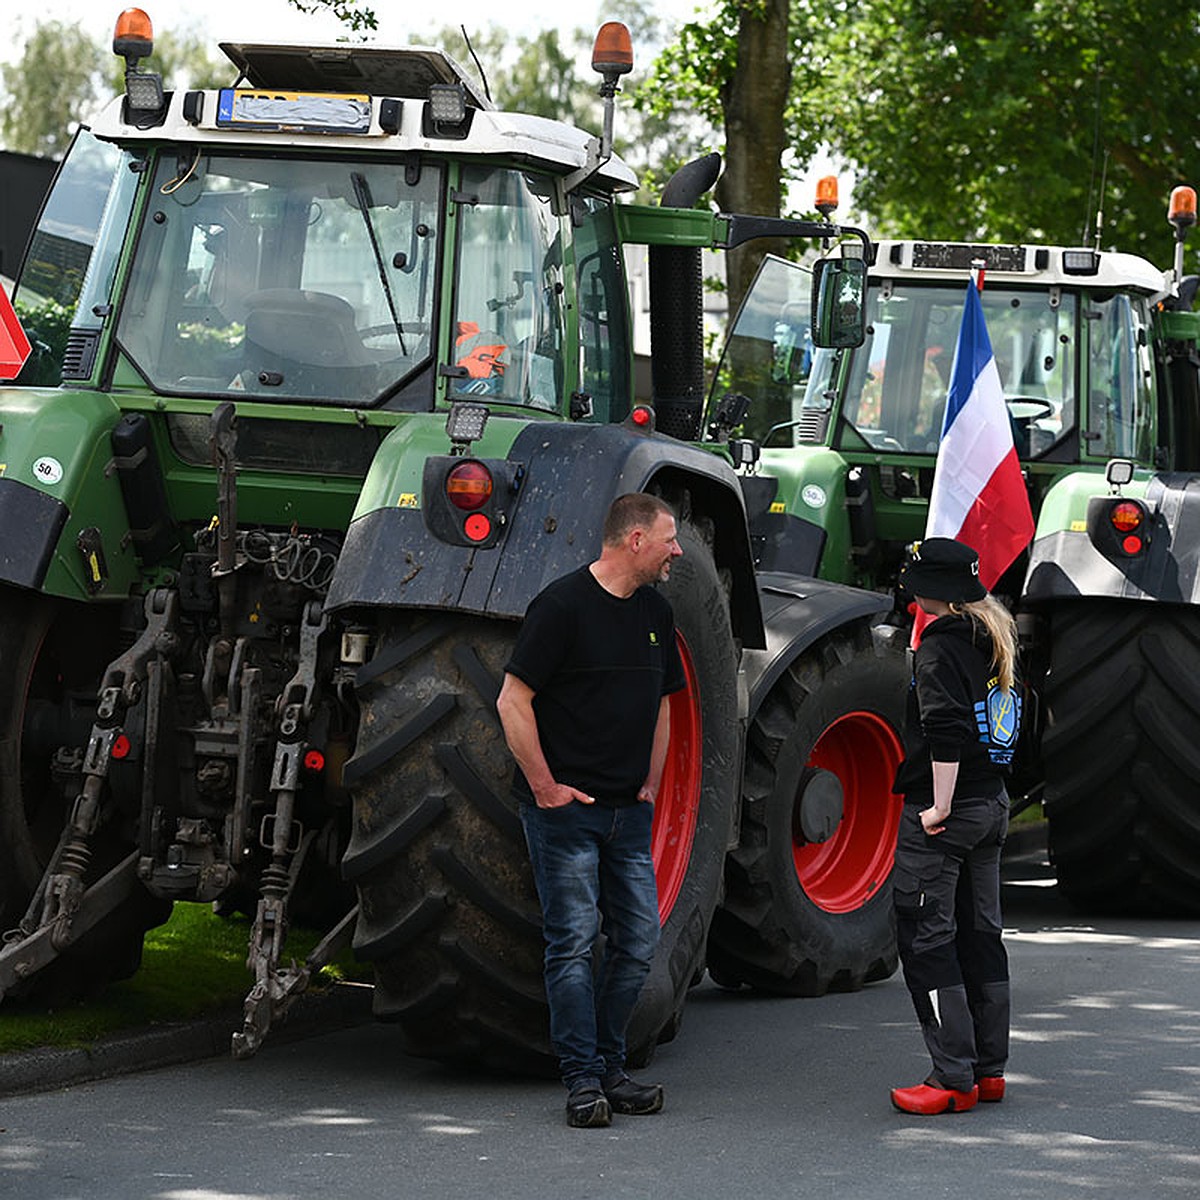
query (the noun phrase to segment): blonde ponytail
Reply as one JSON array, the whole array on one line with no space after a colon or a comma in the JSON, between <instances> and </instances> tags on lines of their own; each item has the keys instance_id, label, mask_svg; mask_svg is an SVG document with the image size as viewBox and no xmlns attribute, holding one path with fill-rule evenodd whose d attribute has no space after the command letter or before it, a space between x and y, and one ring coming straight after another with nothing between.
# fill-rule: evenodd
<instances>
[{"instance_id":1,"label":"blonde ponytail","mask_svg":"<svg viewBox=\"0 0 1200 1200\"><path fill-rule=\"evenodd\" d=\"M990 636L993 647L991 667L997 671L1001 689L1006 693L1011 692L1015 679L1015 668L1017 656L1017 638L1015 621L1006 607L989 593L982 600L963 603L953 603L948 606L955 615L966 616L982 625Z\"/></svg>"}]
</instances>

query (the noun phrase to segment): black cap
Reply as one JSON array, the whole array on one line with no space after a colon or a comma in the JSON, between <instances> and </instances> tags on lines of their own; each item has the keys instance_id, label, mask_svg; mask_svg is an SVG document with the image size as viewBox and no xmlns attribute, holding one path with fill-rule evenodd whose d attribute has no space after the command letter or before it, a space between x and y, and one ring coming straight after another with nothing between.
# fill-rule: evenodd
<instances>
[{"instance_id":1,"label":"black cap","mask_svg":"<svg viewBox=\"0 0 1200 1200\"><path fill-rule=\"evenodd\" d=\"M931 537L912 545L910 558L900 570L899 584L913 596L922 596L950 603L964 603L982 600L988 593L979 578L979 556L973 549L965 544L949 538Z\"/></svg>"}]
</instances>

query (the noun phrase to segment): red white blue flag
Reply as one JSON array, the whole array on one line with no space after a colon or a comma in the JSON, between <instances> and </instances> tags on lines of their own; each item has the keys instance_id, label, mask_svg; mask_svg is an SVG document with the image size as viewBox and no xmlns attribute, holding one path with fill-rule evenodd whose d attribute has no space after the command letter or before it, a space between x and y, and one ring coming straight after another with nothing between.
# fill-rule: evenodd
<instances>
[{"instance_id":1,"label":"red white blue flag","mask_svg":"<svg viewBox=\"0 0 1200 1200\"><path fill-rule=\"evenodd\" d=\"M980 581L990 590L1033 537L1035 525L1015 446L1003 389L984 319L978 287L973 279L967 288L935 470L925 535L952 538L971 546L980 556ZM919 613L912 640L915 646L926 619Z\"/></svg>"}]
</instances>

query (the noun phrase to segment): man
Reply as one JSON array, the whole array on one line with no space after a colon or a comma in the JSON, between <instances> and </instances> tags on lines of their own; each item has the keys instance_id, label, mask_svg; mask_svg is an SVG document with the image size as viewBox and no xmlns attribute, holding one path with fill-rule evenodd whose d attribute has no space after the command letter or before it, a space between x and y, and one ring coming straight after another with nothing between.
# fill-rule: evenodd
<instances>
[{"instance_id":1,"label":"man","mask_svg":"<svg viewBox=\"0 0 1200 1200\"><path fill-rule=\"evenodd\" d=\"M607 1127L611 1112L648 1115L663 1108L662 1087L635 1083L625 1072L625 1033L659 937L657 897L650 844L653 803L661 780L669 737L669 694L686 686L670 605L651 585L668 579L672 560L681 554L673 511L657 497L635 492L616 498L606 517L600 558L547 586L530 605L506 672L497 706L508 744L520 769L514 782L543 914L546 983L552 1041L567 1091L567 1121L574 1127ZM593 981L592 948L602 927L606 940L599 976Z\"/></svg>"}]
</instances>

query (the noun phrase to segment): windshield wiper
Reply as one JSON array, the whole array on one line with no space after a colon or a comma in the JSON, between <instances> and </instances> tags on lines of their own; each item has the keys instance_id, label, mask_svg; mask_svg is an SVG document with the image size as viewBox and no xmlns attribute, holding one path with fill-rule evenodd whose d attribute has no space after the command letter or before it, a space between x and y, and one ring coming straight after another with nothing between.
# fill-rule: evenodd
<instances>
[{"instance_id":1,"label":"windshield wiper","mask_svg":"<svg viewBox=\"0 0 1200 1200\"><path fill-rule=\"evenodd\" d=\"M407 356L403 327L397 312L384 261L374 226L369 213L372 202L368 184L364 176L358 172L351 172L351 180L376 261L379 277L393 322L397 332L401 353Z\"/></svg>"}]
</instances>

